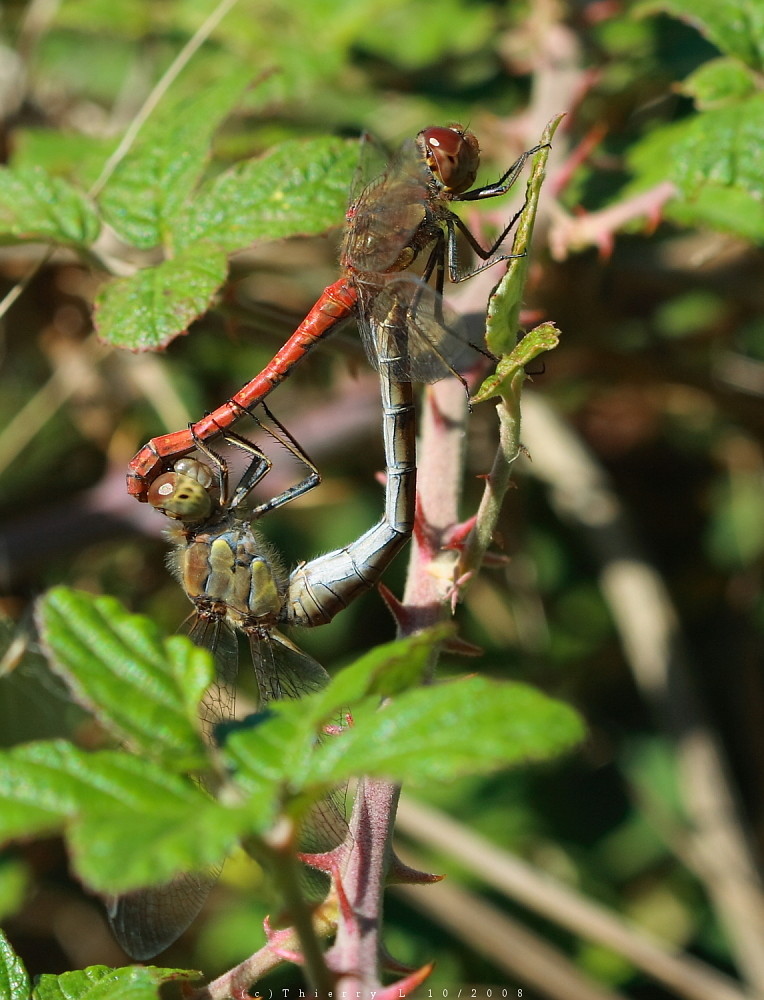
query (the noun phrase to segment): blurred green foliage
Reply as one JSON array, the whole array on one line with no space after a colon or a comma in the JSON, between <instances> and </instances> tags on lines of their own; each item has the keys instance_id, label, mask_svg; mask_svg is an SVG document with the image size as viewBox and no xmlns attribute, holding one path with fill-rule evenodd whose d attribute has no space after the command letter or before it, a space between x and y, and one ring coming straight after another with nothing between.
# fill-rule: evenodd
<instances>
[{"instance_id":1,"label":"blurred green foliage","mask_svg":"<svg viewBox=\"0 0 764 1000\"><path fill-rule=\"evenodd\" d=\"M112 594L172 629L187 614L187 602L165 570L157 526L121 501L124 464L145 440L215 406L263 366L336 270L334 241L316 233L340 223L354 155L347 140L367 129L392 144L433 122L464 121L479 134L485 152L480 182L497 177L556 112L569 112L556 140L544 201L568 219L589 221L590 235L550 248L539 225L525 305L557 323L564 337L533 383L569 420L603 466L674 599L710 723L725 747L758 857L762 856L762 551L764 547L761 286L764 191L761 5L736 0L649 4L445 2L239 0L173 83L104 190L89 196L109 156L161 76L215 6L207 0L68 0L49 7L8 0L0 12L3 181L0 193L0 281L7 292L39 261L41 240L58 247L3 319L0 383L0 466L4 612L22 625L30 599L56 582ZM591 727L591 738L576 757L499 777L463 779L427 791L426 797L479 831L727 972L735 959L704 886L676 852L655 814L682 824L672 743L634 686L596 577L596 559L581 532L559 521L542 486L525 475L507 501L500 542L511 564L483 571L460 614L463 634L486 649L479 671L522 680L576 704ZM322 468L323 490L269 521L269 537L290 563L344 543L378 519L382 495L372 475L382 462L375 409L357 411L346 360L361 364L355 336L330 344L280 389L273 407ZM74 961L53 936L56 913L91 929L59 847L20 850L0 871L0 906L30 884L27 908L8 928L31 973L63 971ZM126 260L150 300L160 267L194 277L175 282L185 309L170 333L191 329L157 361L162 373L125 354L98 355L88 344L95 298L118 310ZM284 176L303 181L311 164L327 165L278 243L244 227L239 240L176 258L176 236L202 208L197 192L218 192L230 225L247 184L259 202L274 193L253 188L270 155ZM92 731L31 653L2 683L0 727L6 745L73 727L85 746ZM388 945L403 961L440 963L431 985L502 981L504 973L396 901L390 905ZM167 963L219 973L249 946L258 921L247 876L222 883L213 919L176 948ZM299 641L330 668L390 636L393 628L375 594ZM530 917L530 922L601 982L632 996L667 996L620 958ZM490 403L472 416L469 467L475 477L490 467L494 431ZM463 512L471 514L483 483L466 481ZM489 230L509 213L487 205L478 222ZM314 226L304 225L304 212L329 191ZM453 858L430 857L432 870L455 870ZM135 300L126 296L120 316L135 318ZM80 960L119 964L113 952ZM402 559L387 582L399 593Z\"/></svg>"}]
</instances>

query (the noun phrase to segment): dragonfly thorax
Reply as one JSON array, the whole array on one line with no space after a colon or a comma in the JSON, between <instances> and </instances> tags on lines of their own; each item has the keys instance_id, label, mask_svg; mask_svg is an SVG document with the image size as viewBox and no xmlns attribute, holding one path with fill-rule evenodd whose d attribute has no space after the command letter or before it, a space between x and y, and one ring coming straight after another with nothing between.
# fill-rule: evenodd
<instances>
[{"instance_id":1,"label":"dragonfly thorax","mask_svg":"<svg viewBox=\"0 0 764 1000\"><path fill-rule=\"evenodd\" d=\"M220 607L220 615L239 627L244 623L259 623L265 626L277 622L285 599L286 581L283 569L278 561L247 524L239 524L201 531L177 551L177 567L181 582L189 598L200 608Z\"/></svg>"}]
</instances>

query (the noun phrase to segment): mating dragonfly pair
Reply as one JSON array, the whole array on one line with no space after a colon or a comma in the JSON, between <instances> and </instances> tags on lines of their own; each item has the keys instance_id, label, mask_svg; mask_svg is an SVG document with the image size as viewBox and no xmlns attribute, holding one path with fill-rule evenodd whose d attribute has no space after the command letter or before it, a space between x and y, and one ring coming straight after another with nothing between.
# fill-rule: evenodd
<instances>
[{"instance_id":1,"label":"mating dragonfly pair","mask_svg":"<svg viewBox=\"0 0 764 1000\"><path fill-rule=\"evenodd\" d=\"M188 631L193 641L213 650L218 680L202 704L206 730L232 716L238 660L238 631L249 640L261 703L300 696L323 686L329 678L323 668L277 631L280 625L314 626L328 622L362 592L374 586L413 530L416 478L412 382L434 382L450 374L465 381L456 369L466 345L484 353L468 340L458 319L450 314L441 299L445 278L458 282L508 257L497 252L521 213L517 212L491 247L485 250L449 205L506 194L537 147L523 153L495 184L472 189L480 162L476 136L457 125L427 128L403 145L387 170L350 202L340 260L343 277L326 289L298 328L263 371L224 404L187 429L152 439L130 462L127 491L180 523L175 533L177 576L196 610ZM319 484L319 473L285 428L265 408L264 399L319 340L353 314L357 320L370 361L379 370L383 405L383 432L387 476L384 515L376 525L350 545L302 564L288 576L252 526L261 516ZM134 958L147 959L169 945L195 917L211 884L211 876L187 874L167 886L132 892L116 900L109 915L117 938ZM271 421L267 431L305 464L309 472L301 482L258 506L251 505L252 491L271 468L268 457L231 427L260 404ZM248 455L248 467L232 490L226 464L208 444L217 439ZM483 263L468 273L460 271L456 234L461 233ZM406 272L425 250L429 252L419 277ZM187 457L196 450L202 459Z\"/></svg>"}]
</instances>

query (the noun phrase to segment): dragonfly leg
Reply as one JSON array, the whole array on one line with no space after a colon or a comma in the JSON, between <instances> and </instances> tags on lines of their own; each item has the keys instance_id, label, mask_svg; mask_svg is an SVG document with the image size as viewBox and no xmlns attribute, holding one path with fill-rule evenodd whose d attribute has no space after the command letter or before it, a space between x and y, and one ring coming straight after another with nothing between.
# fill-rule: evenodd
<instances>
[{"instance_id":1,"label":"dragonfly leg","mask_svg":"<svg viewBox=\"0 0 764 1000\"><path fill-rule=\"evenodd\" d=\"M274 415L263 401L261 406L277 431L263 423L253 416L261 428L286 449L309 470L309 474L300 482L288 488L278 495L252 509L249 513L252 519L258 518L268 511L279 507L308 492L320 484L321 477L315 464L287 429ZM247 479L247 472L236 488L231 506L235 507L241 503L261 477L250 483ZM236 435L226 434L226 440L237 438L239 442L245 441Z\"/></svg>"},{"instance_id":2,"label":"dragonfly leg","mask_svg":"<svg viewBox=\"0 0 764 1000\"><path fill-rule=\"evenodd\" d=\"M527 161L530 157L544 148L551 148L551 143L541 143L522 153L507 170L497 182L476 188L459 195L455 196L453 200L464 201L473 201L491 197L495 197L503 195L513 186Z\"/></svg>"},{"instance_id":3,"label":"dragonfly leg","mask_svg":"<svg viewBox=\"0 0 764 1000\"><path fill-rule=\"evenodd\" d=\"M523 255L509 254L494 256L517 222L525 208L525 204L514 214L499 236L489 248L483 248L467 225L459 217L452 213L446 220L448 231L447 237L449 278L453 282L460 282L499 262L512 259ZM478 188L454 197L454 201L472 201L504 195L514 184L528 159L542 148L546 148L550 144L540 144L522 153L499 180L493 184ZM458 261L458 250L456 238L456 227L462 233L475 253L486 263L465 273L460 272Z\"/></svg>"},{"instance_id":4,"label":"dragonfly leg","mask_svg":"<svg viewBox=\"0 0 764 1000\"><path fill-rule=\"evenodd\" d=\"M326 623L358 596L375 585L388 565L406 543L413 529L416 487L415 442L415 423L412 387L410 383L393 382L383 372L380 377L383 403L383 429L387 475L384 516L376 525L351 544L298 566L290 576L286 599L280 621L308 627Z\"/></svg>"}]
</instances>

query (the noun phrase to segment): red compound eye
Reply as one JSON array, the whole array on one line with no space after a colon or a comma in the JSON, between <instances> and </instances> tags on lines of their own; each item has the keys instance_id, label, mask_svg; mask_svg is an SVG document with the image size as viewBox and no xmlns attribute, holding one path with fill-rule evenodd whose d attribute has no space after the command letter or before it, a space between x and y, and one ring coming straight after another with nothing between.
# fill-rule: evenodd
<instances>
[{"instance_id":1,"label":"red compound eye","mask_svg":"<svg viewBox=\"0 0 764 1000\"><path fill-rule=\"evenodd\" d=\"M420 140L424 143L426 160L430 169L446 190L454 194L460 194L467 190L474 184L479 165L479 145L473 133L466 131L458 124L449 127L435 126L426 129L419 133Z\"/></svg>"}]
</instances>

